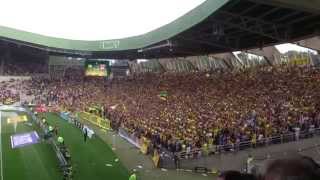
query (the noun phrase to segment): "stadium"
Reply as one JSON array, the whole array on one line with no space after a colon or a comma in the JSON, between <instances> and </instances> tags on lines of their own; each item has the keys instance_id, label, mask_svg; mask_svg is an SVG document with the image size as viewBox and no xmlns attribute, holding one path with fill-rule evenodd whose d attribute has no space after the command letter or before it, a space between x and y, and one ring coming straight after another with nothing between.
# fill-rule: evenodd
<instances>
[{"instance_id":1,"label":"stadium","mask_svg":"<svg viewBox=\"0 0 320 180\"><path fill-rule=\"evenodd\" d=\"M184 2L176 0L148 1L105 1L41 1L31 0L24 2L16 0L4 1L0 13L0 180L161 180L320 180L320 0L293 1L289 0L192 0Z\"/></svg>"}]
</instances>

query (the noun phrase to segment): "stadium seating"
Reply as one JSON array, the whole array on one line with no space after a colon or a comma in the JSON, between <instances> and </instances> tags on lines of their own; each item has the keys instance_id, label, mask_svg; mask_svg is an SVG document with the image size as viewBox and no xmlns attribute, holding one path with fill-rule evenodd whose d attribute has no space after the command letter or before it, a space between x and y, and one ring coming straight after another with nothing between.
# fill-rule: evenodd
<instances>
[{"instance_id":1,"label":"stadium seating","mask_svg":"<svg viewBox=\"0 0 320 180\"><path fill-rule=\"evenodd\" d=\"M112 121L111 126L123 129L137 137L150 139L152 143L149 148L156 148L165 149L173 152L190 151L194 149L204 149L219 146L228 146L227 150L235 149L241 142L251 142L254 146L268 142L265 139L298 131L301 133L318 128L320 123L319 104L319 93L318 95L320 70L308 67L269 67L257 69L251 69L239 72L191 73L167 74L154 74L150 73L110 82L83 78L75 79L64 78L63 81L34 79L28 83L36 89L43 89L41 96L45 96L51 104L63 107L72 112L79 112L94 104L104 104L106 117Z\"/></svg>"}]
</instances>

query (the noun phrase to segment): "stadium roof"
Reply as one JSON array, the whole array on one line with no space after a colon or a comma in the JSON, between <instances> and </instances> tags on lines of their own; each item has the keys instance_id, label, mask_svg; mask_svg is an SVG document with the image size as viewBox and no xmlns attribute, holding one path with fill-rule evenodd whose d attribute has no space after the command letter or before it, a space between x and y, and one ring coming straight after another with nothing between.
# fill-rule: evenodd
<instances>
[{"instance_id":1,"label":"stadium roof","mask_svg":"<svg viewBox=\"0 0 320 180\"><path fill-rule=\"evenodd\" d=\"M204 2L206 0L188 0L182 4L180 0L141 0L137 1L119 0L110 0L106 1L96 0L54 0L42 0L41 3L37 0L30 0L26 1L16 0L1 0L0 24L4 26L48 36L74 40L94 40L117 39L140 35L151 31L175 20Z\"/></svg>"},{"instance_id":2,"label":"stadium roof","mask_svg":"<svg viewBox=\"0 0 320 180\"><path fill-rule=\"evenodd\" d=\"M56 37L50 37L14 29L8 27L0 26L0 37L6 41L12 42L21 46L26 46L43 50L48 51L53 54L70 54L95 57L99 58L103 57L121 59L151 58L168 57L199 55L243 50L298 40L319 34L320 26L320 2L316 0L293 1L288 0L207 0L200 5L183 16L168 24L145 34L127 38L120 39L89 41L63 39Z\"/></svg>"}]
</instances>

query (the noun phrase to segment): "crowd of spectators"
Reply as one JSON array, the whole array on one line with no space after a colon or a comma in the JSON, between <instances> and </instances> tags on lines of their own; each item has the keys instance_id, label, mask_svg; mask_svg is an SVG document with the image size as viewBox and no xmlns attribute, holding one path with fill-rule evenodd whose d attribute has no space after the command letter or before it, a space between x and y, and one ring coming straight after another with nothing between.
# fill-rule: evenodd
<instances>
[{"instance_id":1,"label":"crowd of spectators","mask_svg":"<svg viewBox=\"0 0 320 180\"><path fill-rule=\"evenodd\" d=\"M154 147L163 148L175 152L213 146L230 144L235 145L245 141L250 141L257 144L264 139L283 134L310 131L320 127L320 95L318 91L320 87L320 70L311 68L287 67L278 68L274 67L269 67L258 69L252 69L239 72L159 74L146 74L126 79L110 81L103 79L88 79L79 76L75 77L71 76L60 80L31 80L31 85L41 96L45 96L47 101L54 105L58 105L69 111L80 111L94 104L99 104L105 107L106 116L112 121L114 127L121 127L137 137L146 137Z\"/></svg>"},{"instance_id":2,"label":"crowd of spectators","mask_svg":"<svg viewBox=\"0 0 320 180\"><path fill-rule=\"evenodd\" d=\"M6 82L0 82L1 86L0 87L0 104L10 104L14 102L19 101L20 97L18 91L15 91L10 83Z\"/></svg>"},{"instance_id":3,"label":"crowd of spectators","mask_svg":"<svg viewBox=\"0 0 320 180\"><path fill-rule=\"evenodd\" d=\"M266 138L289 133L311 131L320 127L320 96L318 92L320 88L320 70L309 67L266 67L232 72L219 72L203 73L199 72L171 74L160 74L152 73L129 77L125 79L111 81L104 79L84 77L80 74L76 76L70 74L59 80L55 79L45 79L35 78L24 83L28 88L29 93L50 104L72 112L81 111L87 107L98 104L105 107L105 114L112 122L114 128L122 128L139 138L144 137L150 140L153 147L164 148L172 152L189 151L196 148L208 148L219 145L236 145L242 142L249 141L256 144ZM13 94L0 88L1 100Z\"/></svg>"},{"instance_id":4,"label":"crowd of spectators","mask_svg":"<svg viewBox=\"0 0 320 180\"><path fill-rule=\"evenodd\" d=\"M9 61L5 63L3 70L2 75L11 76L25 76L37 74L48 73L48 67L47 63L43 62L35 62L28 60L30 61Z\"/></svg>"},{"instance_id":5,"label":"crowd of spectators","mask_svg":"<svg viewBox=\"0 0 320 180\"><path fill-rule=\"evenodd\" d=\"M217 145L236 144L246 141L257 143L265 138L297 131L307 131L319 128L320 118L319 103L320 97L317 91L320 87L320 71L316 69L294 68L275 69L267 68L267 69L234 73L210 74L203 73L171 75L149 75L110 86L107 90L106 102L107 106L118 105L116 109L110 112L112 119L118 119L123 128L140 136L145 136L152 140L153 144L160 145L174 152ZM159 98L159 94L164 91L168 94L165 98Z\"/></svg>"}]
</instances>

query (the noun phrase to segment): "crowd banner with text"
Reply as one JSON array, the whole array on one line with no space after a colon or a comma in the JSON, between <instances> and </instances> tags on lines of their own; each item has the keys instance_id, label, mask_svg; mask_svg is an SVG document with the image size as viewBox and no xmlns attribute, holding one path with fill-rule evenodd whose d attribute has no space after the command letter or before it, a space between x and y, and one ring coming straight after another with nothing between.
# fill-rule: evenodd
<instances>
[{"instance_id":1,"label":"crowd banner with text","mask_svg":"<svg viewBox=\"0 0 320 180\"><path fill-rule=\"evenodd\" d=\"M308 57L303 57L299 58L295 58L290 61L291 66L292 65L295 65L302 66L310 64L310 58Z\"/></svg>"}]
</instances>

